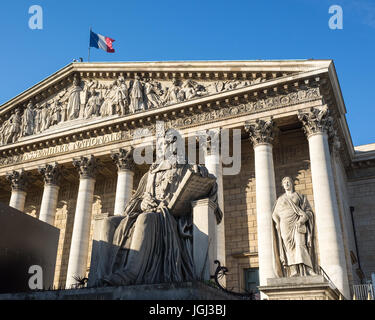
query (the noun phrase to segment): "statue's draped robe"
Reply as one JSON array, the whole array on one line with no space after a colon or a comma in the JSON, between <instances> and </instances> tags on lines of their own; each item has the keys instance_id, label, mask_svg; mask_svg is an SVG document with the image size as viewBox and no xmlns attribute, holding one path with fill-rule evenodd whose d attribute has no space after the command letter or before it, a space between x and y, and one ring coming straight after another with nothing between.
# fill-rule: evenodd
<instances>
[{"instance_id":1,"label":"statue's draped robe","mask_svg":"<svg viewBox=\"0 0 375 320\"><path fill-rule=\"evenodd\" d=\"M82 90L83 89L79 86L75 86L72 90L70 94L67 107L68 119L71 120L78 118L80 110L80 93Z\"/></svg>"},{"instance_id":2,"label":"statue's draped robe","mask_svg":"<svg viewBox=\"0 0 375 320\"><path fill-rule=\"evenodd\" d=\"M133 87L131 91L132 109L134 111L142 110L143 106L143 94L142 85L140 81L139 80L135 80Z\"/></svg>"},{"instance_id":3,"label":"statue's draped robe","mask_svg":"<svg viewBox=\"0 0 375 320\"><path fill-rule=\"evenodd\" d=\"M103 116L108 116L112 115L112 107L115 102L116 93L115 88L111 88L107 90L104 97L104 101L100 108L100 115Z\"/></svg>"},{"instance_id":4,"label":"statue's draped robe","mask_svg":"<svg viewBox=\"0 0 375 320\"><path fill-rule=\"evenodd\" d=\"M305 196L295 192L291 195L284 194L278 198L274 207L272 217L274 222L279 225L278 230L273 223L273 245L274 269L277 276L282 277L288 276L287 267L294 265L303 264L314 270L315 264L315 253L313 239L314 225L313 212ZM307 220L303 226L299 227L297 223L302 210L306 214Z\"/></svg>"},{"instance_id":5,"label":"statue's draped robe","mask_svg":"<svg viewBox=\"0 0 375 320\"><path fill-rule=\"evenodd\" d=\"M22 131L23 135L31 135L33 134L34 124L34 113L33 109L29 108L26 108L24 112L23 121L22 127L23 127Z\"/></svg>"},{"instance_id":6,"label":"statue's draped robe","mask_svg":"<svg viewBox=\"0 0 375 320\"><path fill-rule=\"evenodd\" d=\"M175 217L168 211L167 206L185 173L191 166L187 164L172 165L165 159L160 165L153 164L148 172L143 176L135 193L125 209L124 216L114 216L109 219L114 231L113 238L109 227L104 238L109 244L102 241L99 254L100 258L95 276L90 274L89 284L100 285L104 283L112 285L122 285L148 283L159 283L189 281L194 278L194 272L192 254L192 221L191 212L187 212L184 217ZM143 212L141 208L142 199L147 193L160 204L160 209ZM216 191L214 187L209 196L215 201Z\"/></svg>"}]
</instances>

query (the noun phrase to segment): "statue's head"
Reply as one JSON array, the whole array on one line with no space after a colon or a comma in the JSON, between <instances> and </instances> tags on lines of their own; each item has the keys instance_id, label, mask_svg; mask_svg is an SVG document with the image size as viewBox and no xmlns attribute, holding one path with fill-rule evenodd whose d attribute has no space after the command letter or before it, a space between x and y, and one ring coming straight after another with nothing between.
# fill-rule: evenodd
<instances>
[{"instance_id":1,"label":"statue's head","mask_svg":"<svg viewBox=\"0 0 375 320\"><path fill-rule=\"evenodd\" d=\"M164 151L168 150L173 149L173 145L177 140L177 138L172 130L167 130L164 135Z\"/></svg>"},{"instance_id":2,"label":"statue's head","mask_svg":"<svg viewBox=\"0 0 375 320\"><path fill-rule=\"evenodd\" d=\"M185 155L184 151L185 144L184 146L184 141L179 133L179 132L174 129L168 129L165 133L163 139L163 144L162 148L163 152L163 158L166 159L172 163L185 163Z\"/></svg>"},{"instance_id":3,"label":"statue's head","mask_svg":"<svg viewBox=\"0 0 375 320\"><path fill-rule=\"evenodd\" d=\"M73 80L73 84L74 86L78 86L79 85L79 81L78 77L74 76Z\"/></svg>"},{"instance_id":4,"label":"statue's head","mask_svg":"<svg viewBox=\"0 0 375 320\"><path fill-rule=\"evenodd\" d=\"M119 76L117 80L119 84L121 84L125 82L125 80L123 76Z\"/></svg>"},{"instance_id":5,"label":"statue's head","mask_svg":"<svg viewBox=\"0 0 375 320\"><path fill-rule=\"evenodd\" d=\"M293 181L291 177L287 176L282 179L282 185L285 191L293 191L294 187L293 185Z\"/></svg>"}]
</instances>

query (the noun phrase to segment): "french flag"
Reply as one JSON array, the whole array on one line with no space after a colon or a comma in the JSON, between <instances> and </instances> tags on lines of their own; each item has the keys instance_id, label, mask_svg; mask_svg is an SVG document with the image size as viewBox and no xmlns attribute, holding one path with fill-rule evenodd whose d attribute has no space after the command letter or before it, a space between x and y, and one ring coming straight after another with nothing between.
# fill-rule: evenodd
<instances>
[{"instance_id":1,"label":"french flag","mask_svg":"<svg viewBox=\"0 0 375 320\"><path fill-rule=\"evenodd\" d=\"M90 47L93 47L99 49L99 48L104 50L105 51L110 53L114 53L115 51L112 46L112 45L115 40L105 36L95 33L94 32L90 30Z\"/></svg>"}]
</instances>

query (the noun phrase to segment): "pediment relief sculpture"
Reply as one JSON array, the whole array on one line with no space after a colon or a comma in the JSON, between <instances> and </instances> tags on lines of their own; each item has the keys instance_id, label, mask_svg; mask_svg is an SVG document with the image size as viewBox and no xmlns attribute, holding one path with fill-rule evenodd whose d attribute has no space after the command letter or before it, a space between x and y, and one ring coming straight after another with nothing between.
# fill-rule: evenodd
<instances>
[{"instance_id":1,"label":"pediment relief sculpture","mask_svg":"<svg viewBox=\"0 0 375 320\"><path fill-rule=\"evenodd\" d=\"M204 96L236 89L265 81L261 78L245 81L238 80L216 81L204 81L200 82L190 79L185 80L177 79L157 81L153 79L135 76L135 79L125 79L122 75L115 79L82 79L76 74L70 86L36 104L30 100L22 108L18 107L3 117L3 121L0 125L0 145L15 143L20 138L44 132L49 129L67 122L114 116L122 116L179 103Z\"/></svg>"}]
</instances>

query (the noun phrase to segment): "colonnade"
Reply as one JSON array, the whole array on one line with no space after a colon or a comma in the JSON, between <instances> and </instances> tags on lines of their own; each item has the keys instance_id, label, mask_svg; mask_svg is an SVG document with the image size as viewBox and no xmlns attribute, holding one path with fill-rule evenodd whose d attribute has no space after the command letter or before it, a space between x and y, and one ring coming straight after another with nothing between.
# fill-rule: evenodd
<instances>
[{"instance_id":1,"label":"colonnade","mask_svg":"<svg viewBox=\"0 0 375 320\"><path fill-rule=\"evenodd\" d=\"M331 163L328 137L332 124L327 110L323 108L317 108L301 111L298 116L302 124L307 137L310 155L311 168L320 264L335 285L345 296L349 297L349 290L343 241ZM273 160L273 149L274 123L272 119L264 120L258 118L255 122L245 123L245 129L248 133L254 150L256 187L256 203L260 286L266 286L268 278L276 278L273 270L272 231L272 210L276 200L275 170ZM72 276L82 276L86 274L91 214L95 183L95 178L98 166L94 156L76 158L73 163L80 175L80 179L69 260L66 286L69 287L76 282ZM123 213L124 209L132 194L133 186L134 166L132 148L112 152L111 156L117 165L118 173L116 196L114 214L119 215ZM50 224L54 224L59 188L60 166L56 162L38 169L44 178L45 183L40 214L40 219ZM26 194L26 180L24 172L13 171L8 177L12 184L12 192L10 205L20 210L24 210ZM223 183L222 165L219 153L208 150L205 155L205 163L209 172L216 176L218 184L218 205L224 212ZM224 220L217 226L216 257L225 265L225 243Z\"/></svg>"}]
</instances>

